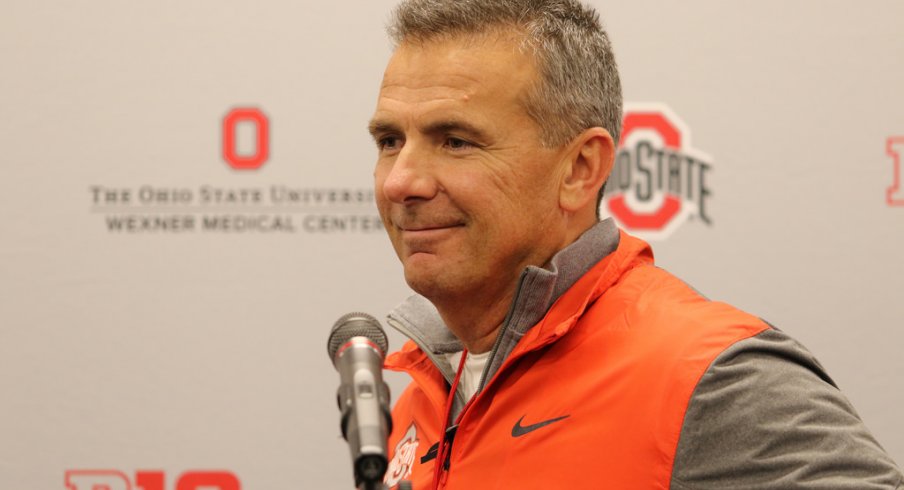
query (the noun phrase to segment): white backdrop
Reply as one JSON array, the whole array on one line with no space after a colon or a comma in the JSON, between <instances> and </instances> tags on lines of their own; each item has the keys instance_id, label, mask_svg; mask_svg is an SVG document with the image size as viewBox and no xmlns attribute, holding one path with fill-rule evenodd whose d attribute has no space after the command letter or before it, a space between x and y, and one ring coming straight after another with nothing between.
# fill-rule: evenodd
<instances>
[{"instance_id":1,"label":"white backdrop","mask_svg":"<svg viewBox=\"0 0 904 490\"><path fill-rule=\"evenodd\" d=\"M164 472L164 490L194 488L183 472L230 474L244 489L351 488L351 470L333 395L338 382L324 349L328 330L339 315L358 308L380 317L409 293L368 195L375 152L366 130L390 48L382 29L394 0L349 3L211 1L83 2L5 0L0 18L0 230L0 488L65 489L68 470L115 470L110 489L136 487L136 471ZM694 148L711 157L706 207L711 223L692 217L654 246L658 262L709 296L758 314L799 339L817 355L895 461L904 462L904 385L898 375L904 371L904 207L885 202L894 167L885 140L904 133L903 2L760 1L596 2L611 33L628 101L665 104L685 123ZM235 171L223 161L223 118L231 109L258 108L269 121L269 156L256 171ZM255 125L236 128L240 154L256 152ZM242 230L250 218L258 225L282 230ZM390 377L397 394L406 380Z\"/></svg>"}]
</instances>

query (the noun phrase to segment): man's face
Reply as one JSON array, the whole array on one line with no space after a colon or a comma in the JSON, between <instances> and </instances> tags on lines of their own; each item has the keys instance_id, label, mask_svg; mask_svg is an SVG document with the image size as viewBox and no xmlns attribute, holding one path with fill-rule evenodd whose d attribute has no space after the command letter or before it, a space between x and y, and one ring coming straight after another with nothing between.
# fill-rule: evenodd
<instances>
[{"instance_id":1,"label":"man's face","mask_svg":"<svg viewBox=\"0 0 904 490\"><path fill-rule=\"evenodd\" d=\"M433 300L506 300L522 270L528 265L543 265L562 245L562 214L559 209L558 190L562 172L562 150L541 147L539 126L528 116L520 100L537 73L531 59L519 51L513 40L490 38L477 40L448 39L399 46L386 69L371 130L380 151L375 171L376 203L396 252L404 266L406 281L414 290Z\"/></svg>"}]
</instances>

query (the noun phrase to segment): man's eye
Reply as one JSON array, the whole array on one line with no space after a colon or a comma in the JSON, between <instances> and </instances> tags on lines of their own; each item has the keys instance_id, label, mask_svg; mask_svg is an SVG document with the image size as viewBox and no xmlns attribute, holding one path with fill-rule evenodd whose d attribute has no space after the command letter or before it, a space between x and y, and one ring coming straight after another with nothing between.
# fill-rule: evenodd
<instances>
[{"instance_id":1,"label":"man's eye","mask_svg":"<svg viewBox=\"0 0 904 490\"><path fill-rule=\"evenodd\" d=\"M467 141L457 138L451 137L446 140L446 144L450 149L457 150L466 149L472 147L473 145Z\"/></svg>"},{"instance_id":2,"label":"man's eye","mask_svg":"<svg viewBox=\"0 0 904 490\"><path fill-rule=\"evenodd\" d=\"M398 149L400 142L400 138L393 136L385 136L387 137L380 138L377 142L379 149L384 150L391 150Z\"/></svg>"}]
</instances>

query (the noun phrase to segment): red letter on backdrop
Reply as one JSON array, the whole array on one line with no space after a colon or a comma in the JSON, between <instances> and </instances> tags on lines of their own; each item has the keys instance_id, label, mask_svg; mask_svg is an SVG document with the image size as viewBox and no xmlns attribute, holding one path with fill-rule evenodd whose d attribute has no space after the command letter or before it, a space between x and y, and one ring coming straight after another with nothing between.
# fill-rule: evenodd
<instances>
[{"instance_id":1,"label":"red letter on backdrop","mask_svg":"<svg viewBox=\"0 0 904 490\"><path fill-rule=\"evenodd\" d=\"M261 167L269 157L269 128L267 116L257 108L237 108L231 110L223 119L223 158L233 168L239 170L255 170ZM255 154L248 156L241 156L236 151L236 127L240 122L254 122L257 128L256 135L256 145Z\"/></svg>"},{"instance_id":2,"label":"red letter on backdrop","mask_svg":"<svg viewBox=\"0 0 904 490\"><path fill-rule=\"evenodd\" d=\"M889 206L904 206L904 186L902 186L902 160L904 160L904 136L892 137L887 139L886 148L887 154L893 159L893 182L886 192L887 202Z\"/></svg>"},{"instance_id":3,"label":"red letter on backdrop","mask_svg":"<svg viewBox=\"0 0 904 490\"><path fill-rule=\"evenodd\" d=\"M132 490L129 481L125 474L116 470L69 470L65 472L65 484L67 489L72 490Z\"/></svg>"},{"instance_id":4,"label":"red letter on backdrop","mask_svg":"<svg viewBox=\"0 0 904 490\"><path fill-rule=\"evenodd\" d=\"M135 479L136 486L144 490L165 490L164 472L160 471L137 471Z\"/></svg>"},{"instance_id":5,"label":"red letter on backdrop","mask_svg":"<svg viewBox=\"0 0 904 490\"><path fill-rule=\"evenodd\" d=\"M195 490L207 487L214 487L220 490L240 490L240 484L238 479L230 472L220 471L222 472L187 472L180 476L175 490Z\"/></svg>"}]
</instances>

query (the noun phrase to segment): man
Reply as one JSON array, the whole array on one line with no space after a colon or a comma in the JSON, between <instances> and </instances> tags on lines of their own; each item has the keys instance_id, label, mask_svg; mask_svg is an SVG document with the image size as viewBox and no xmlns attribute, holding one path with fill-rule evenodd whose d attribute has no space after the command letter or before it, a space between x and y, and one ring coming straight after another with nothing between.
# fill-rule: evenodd
<instances>
[{"instance_id":1,"label":"man","mask_svg":"<svg viewBox=\"0 0 904 490\"><path fill-rule=\"evenodd\" d=\"M386 70L370 129L379 151L375 172L377 205L410 287L418 293L389 315L389 323L413 339L387 360L387 368L408 372L414 380L394 406L388 486L410 479L415 489L546 488L900 488L902 476L813 357L799 345L761 320L723 304L708 301L674 277L654 266L649 246L597 217L601 191L612 166L622 118L620 84L610 45L595 12L573 0L407 0L398 7L389 30L397 46Z\"/></svg>"}]
</instances>

